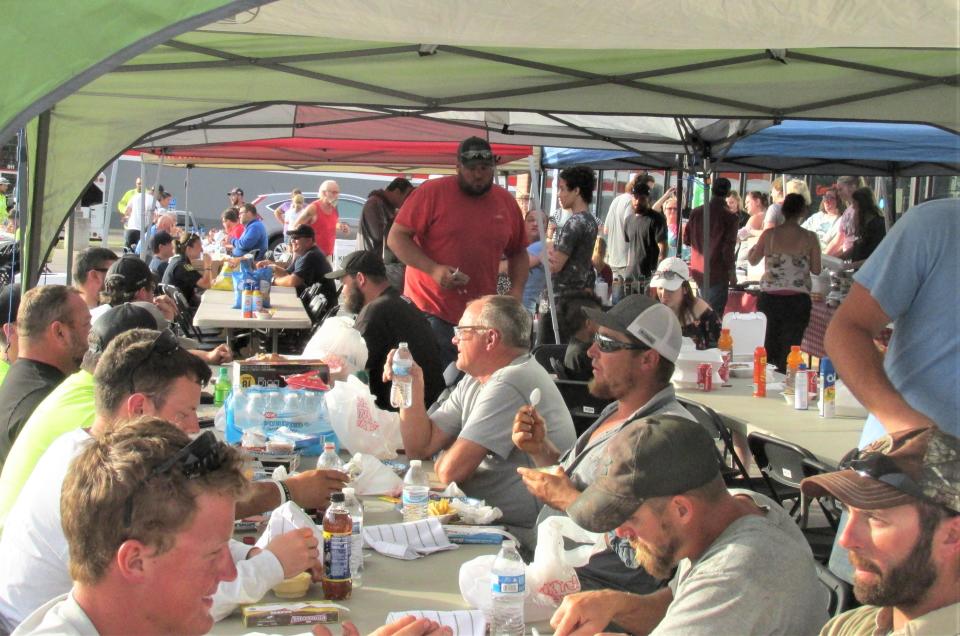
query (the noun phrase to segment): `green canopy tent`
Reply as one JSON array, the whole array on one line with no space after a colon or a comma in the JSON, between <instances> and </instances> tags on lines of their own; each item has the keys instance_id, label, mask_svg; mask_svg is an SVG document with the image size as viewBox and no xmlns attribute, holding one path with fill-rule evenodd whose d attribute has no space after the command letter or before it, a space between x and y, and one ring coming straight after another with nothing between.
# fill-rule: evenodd
<instances>
[{"instance_id":1,"label":"green canopy tent","mask_svg":"<svg viewBox=\"0 0 960 636\"><path fill-rule=\"evenodd\" d=\"M30 2L13 21L13 29L44 31L46 43L64 38L72 55L69 73L24 56L22 74L40 73L42 99L23 98L14 86L15 100L0 113L5 132L41 112L31 127L32 196L29 210L27 279L34 278L40 258L88 180L117 155L172 122L276 102L367 108L383 116L423 118L438 112L482 113L483 131L509 136L531 113L563 125L591 147L622 148L622 142L604 131L616 129L616 119L631 116L776 120L791 118L924 122L949 129L958 129L958 60L955 28L958 14L956 3L940 0L915 7L890 0L827 2L705 0L638 37L637 18L655 14L661 5L653 0L613 1L602 7L570 1L482 4L460 0L277 1L256 7L256 2L195 2L198 8L160 25L159 10L127 16L111 3L92 1L58 8L58 22L49 26ZM93 32L116 47L77 45L76 27L62 14L103 12L121 13ZM199 19L217 20L229 12L239 14L193 31ZM147 14L146 28L126 31Z\"/></svg>"}]
</instances>

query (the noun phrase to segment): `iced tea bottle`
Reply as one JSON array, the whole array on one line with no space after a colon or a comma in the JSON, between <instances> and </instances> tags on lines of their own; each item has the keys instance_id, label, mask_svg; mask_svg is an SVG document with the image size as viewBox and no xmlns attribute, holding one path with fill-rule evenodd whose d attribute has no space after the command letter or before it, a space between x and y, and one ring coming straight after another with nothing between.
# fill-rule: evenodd
<instances>
[{"instance_id":1,"label":"iced tea bottle","mask_svg":"<svg viewBox=\"0 0 960 636\"><path fill-rule=\"evenodd\" d=\"M345 504L345 495L341 492L336 492L331 495L331 503L323 517L324 555L324 570L322 580L322 587L325 598L329 600L344 600L350 597L352 589L351 567L352 531L353 520Z\"/></svg>"}]
</instances>

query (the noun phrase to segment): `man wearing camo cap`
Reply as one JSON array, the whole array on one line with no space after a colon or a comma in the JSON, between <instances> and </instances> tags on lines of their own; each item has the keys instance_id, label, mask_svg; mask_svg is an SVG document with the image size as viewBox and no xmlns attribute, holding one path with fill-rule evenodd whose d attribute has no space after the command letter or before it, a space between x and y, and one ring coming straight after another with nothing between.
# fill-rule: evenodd
<instances>
[{"instance_id":1,"label":"man wearing camo cap","mask_svg":"<svg viewBox=\"0 0 960 636\"><path fill-rule=\"evenodd\" d=\"M662 415L638 421L623 429L608 445L606 462L597 478L566 511L578 525L595 532L615 530L619 537L629 540L641 565L655 577L666 578L674 567L678 568L669 586L647 595L611 590L592 591L566 596L551 620L556 636L596 634L612 623L628 633L676 634L714 636L730 634L816 634L827 620L826 599L816 575L812 553L799 527L783 507L757 492L725 489L713 439L700 424L674 416Z\"/></svg>"},{"instance_id":2,"label":"man wearing camo cap","mask_svg":"<svg viewBox=\"0 0 960 636\"><path fill-rule=\"evenodd\" d=\"M825 627L822 634L835 635L910 634L960 634L960 439L932 426L896 432L879 439L864 450L842 470L805 479L801 484L802 492L809 496L832 495L848 507L849 520L838 538L854 568L854 593L863 606L835 617Z\"/></svg>"}]
</instances>

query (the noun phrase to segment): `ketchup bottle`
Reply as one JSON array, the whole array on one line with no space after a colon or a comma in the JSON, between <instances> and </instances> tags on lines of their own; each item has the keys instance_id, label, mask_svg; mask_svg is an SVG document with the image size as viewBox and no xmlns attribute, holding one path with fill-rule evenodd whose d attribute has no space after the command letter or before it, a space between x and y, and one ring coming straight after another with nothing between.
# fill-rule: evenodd
<instances>
[{"instance_id":1,"label":"ketchup bottle","mask_svg":"<svg viewBox=\"0 0 960 636\"><path fill-rule=\"evenodd\" d=\"M345 504L345 495L341 492L336 492L331 494L331 503L323 518L324 554L324 570L322 580L322 587L325 599L332 600L344 600L350 597L352 590L351 568L352 530L353 523L352 518Z\"/></svg>"}]
</instances>

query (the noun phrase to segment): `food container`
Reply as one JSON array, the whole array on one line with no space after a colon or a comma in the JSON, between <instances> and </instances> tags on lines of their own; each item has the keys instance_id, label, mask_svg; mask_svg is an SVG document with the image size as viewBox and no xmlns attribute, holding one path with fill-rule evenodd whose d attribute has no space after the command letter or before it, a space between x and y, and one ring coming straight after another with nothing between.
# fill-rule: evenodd
<instances>
[{"instance_id":1,"label":"food container","mask_svg":"<svg viewBox=\"0 0 960 636\"><path fill-rule=\"evenodd\" d=\"M340 622L340 607L329 603L311 601L307 602L286 604L280 603L247 605L242 608L242 615L244 627L269 627L334 623Z\"/></svg>"},{"instance_id":2,"label":"food container","mask_svg":"<svg viewBox=\"0 0 960 636\"><path fill-rule=\"evenodd\" d=\"M295 599L305 596L312 582L312 578L310 572L303 572L293 577L285 579L279 584L273 588L273 592L277 597L285 599Z\"/></svg>"}]
</instances>

